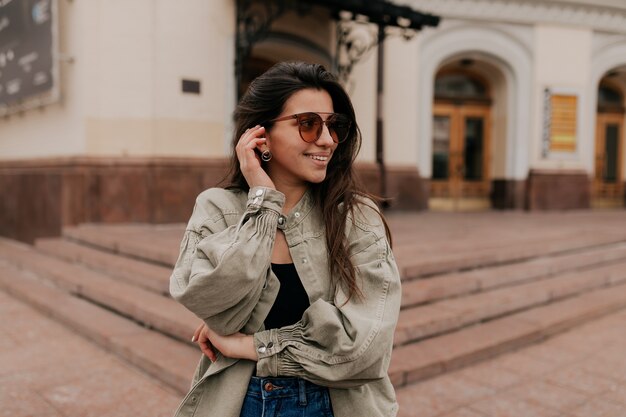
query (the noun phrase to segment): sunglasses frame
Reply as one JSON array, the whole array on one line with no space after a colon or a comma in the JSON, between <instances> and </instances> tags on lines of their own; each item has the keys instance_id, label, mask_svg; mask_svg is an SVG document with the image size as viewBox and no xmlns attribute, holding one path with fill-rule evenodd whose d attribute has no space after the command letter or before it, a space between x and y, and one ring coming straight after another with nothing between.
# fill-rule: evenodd
<instances>
[{"instance_id":1,"label":"sunglasses frame","mask_svg":"<svg viewBox=\"0 0 626 417\"><path fill-rule=\"evenodd\" d=\"M347 116L341 113L327 112L302 112L270 120L267 122L271 123L290 120L295 119L298 123L298 128L299 134L302 140L307 143L313 143L317 141L321 136L323 130L323 126L319 131L319 133L316 139L312 141L308 141L304 139L301 129L302 125L299 117L304 115L313 114L317 116L323 125L325 124L330 131L328 124L329 121L332 121L332 117L328 117L325 121L320 115L333 115L345 117L349 124L348 124L346 136L342 139L337 138L337 142L333 137L333 142L338 144L344 142L348 137L350 128L352 127L352 120Z\"/></svg>"}]
</instances>

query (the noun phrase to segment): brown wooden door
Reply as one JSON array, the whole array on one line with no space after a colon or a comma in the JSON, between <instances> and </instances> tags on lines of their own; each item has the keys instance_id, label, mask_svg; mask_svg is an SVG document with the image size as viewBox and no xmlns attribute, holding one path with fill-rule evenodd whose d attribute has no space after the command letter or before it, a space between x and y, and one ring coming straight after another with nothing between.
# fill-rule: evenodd
<instances>
[{"instance_id":1,"label":"brown wooden door","mask_svg":"<svg viewBox=\"0 0 626 417\"><path fill-rule=\"evenodd\" d=\"M623 196L622 167L624 115L619 113L597 113L596 138L595 161L594 192L594 197L597 199L622 200Z\"/></svg>"},{"instance_id":2,"label":"brown wooden door","mask_svg":"<svg viewBox=\"0 0 626 417\"><path fill-rule=\"evenodd\" d=\"M452 209L461 209L463 199L489 199L491 183L489 176L490 168L490 114L489 107L484 105L469 105L435 104L434 108L433 131L433 157L431 191L431 198L450 199Z\"/></svg>"}]
</instances>

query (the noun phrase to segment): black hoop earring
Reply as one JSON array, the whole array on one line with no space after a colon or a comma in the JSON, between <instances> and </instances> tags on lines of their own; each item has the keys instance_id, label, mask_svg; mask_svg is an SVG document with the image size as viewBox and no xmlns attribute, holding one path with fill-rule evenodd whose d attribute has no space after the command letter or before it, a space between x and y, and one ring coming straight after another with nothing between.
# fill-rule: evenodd
<instances>
[{"instance_id":1,"label":"black hoop earring","mask_svg":"<svg viewBox=\"0 0 626 417\"><path fill-rule=\"evenodd\" d=\"M268 150L264 150L261 155L261 159L265 162L267 162L271 160L272 159L272 155L270 151Z\"/></svg>"}]
</instances>

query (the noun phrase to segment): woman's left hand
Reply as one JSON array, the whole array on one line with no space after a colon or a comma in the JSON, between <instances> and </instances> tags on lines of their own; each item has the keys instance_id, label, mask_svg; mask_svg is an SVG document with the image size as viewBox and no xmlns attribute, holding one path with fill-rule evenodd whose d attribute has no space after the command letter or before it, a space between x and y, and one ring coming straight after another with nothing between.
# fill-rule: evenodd
<instances>
[{"instance_id":1,"label":"woman's left hand","mask_svg":"<svg viewBox=\"0 0 626 417\"><path fill-rule=\"evenodd\" d=\"M206 334L212 346L219 351L226 357L240 359L246 359L254 361L259 360L254 345L253 336L240 333L224 336L218 334L211 329L205 324L205 328L203 329L202 333Z\"/></svg>"}]
</instances>

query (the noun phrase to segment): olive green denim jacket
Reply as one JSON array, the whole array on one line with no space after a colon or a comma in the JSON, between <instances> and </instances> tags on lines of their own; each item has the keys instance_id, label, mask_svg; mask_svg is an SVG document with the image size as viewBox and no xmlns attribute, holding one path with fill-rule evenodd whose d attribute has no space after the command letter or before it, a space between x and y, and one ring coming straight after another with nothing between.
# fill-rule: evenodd
<instances>
[{"instance_id":1,"label":"olive green denim jacket","mask_svg":"<svg viewBox=\"0 0 626 417\"><path fill-rule=\"evenodd\" d=\"M200 193L182 241L180 254L170 281L170 291L173 297L194 313L216 332L226 335L241 331L253 335L259 358L258 363L219 356L214 364L203 356L196 370L190 391L179 406L175 416L221 417L238 417L250 378L255 368L257 376L288 376L299 377L329 388L335 417L363 417L396 416L397 408L394 390L387 373L401 300L400 277L380 218L373 202L363 200L347 223L348 250L357 273L357 282L364 296L348 298L340 285L334 288L330 276L324 226L320 210L314 206L310 193L305 194L288 215L281 215L285 197L279 191L256 186L247 192L213 188ZM278 329L264 330L263 323L278 293L279 281L271 270L270 261L277 228L283 231L296 269L309 298L310 305L298 323Z\"/></svg>"}]
</instances>

